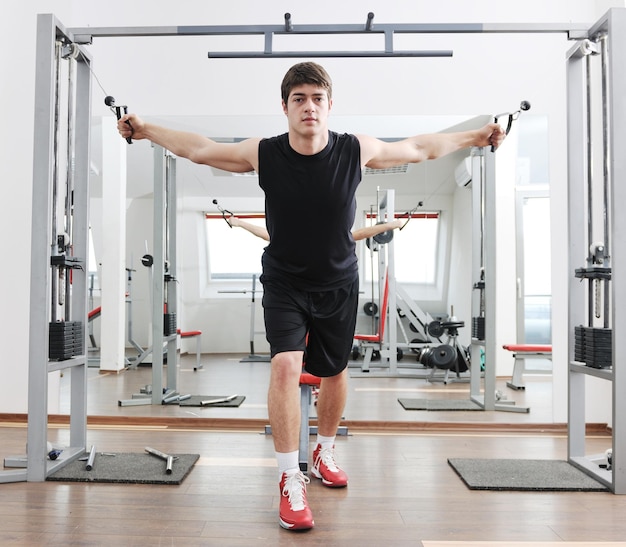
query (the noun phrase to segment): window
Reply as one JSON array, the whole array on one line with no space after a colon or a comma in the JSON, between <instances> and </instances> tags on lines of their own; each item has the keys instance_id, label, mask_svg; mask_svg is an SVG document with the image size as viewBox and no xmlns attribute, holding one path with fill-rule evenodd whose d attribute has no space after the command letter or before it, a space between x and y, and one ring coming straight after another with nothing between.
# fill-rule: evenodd
<instances>
[{"instance_id":1,"label":"window","mask_svg":"<svg viewBox=\"0 0 626 547\"><path fill-rule=\"evenodd\" d=\"M549 166L548 117L541 115L524 115L517 120L518 142L517 173L517 185L528 185L549 184Z\"/></svg>"},{"instance_id":2,"label":"window","mask_svg":"<svg viewBox=\"0 0 626 547\"><path fill-rule=\"evenodd\" d=\"M250 279L252 275L261 273L261 257L267 242L241 228L230 228L221 215L206 213L206 222L210 275L211 280L224 279ZM435 212L412 213L410 221L400 230L395 230L393 239L396 276L397 282L429 285L436 285L438 259L439 213ZM366 282L377 278L378 256L369 249L364 242L360 242L361 247L357 247ZM262 213L236 215L251 224L265 228L265 219ZM370 213L366 213L365 225L370 225L375 220ZM397 218L406 218L406 214L397 214Z\"/></svg>"},{"instance_id":3,"label":"window","mask_svg":"<svg viewBox=\"0 0 626 547\"><path fill-rule=\"evenodd\" d=\"M208 246L210 279L250 279L252 275L261 273L261 258L266 241L253 235L243 228L230 228L221 215L206 213L206 229ZM264 227L265 223L264 215L260 214L236 215L252 224Z\"/></svg>"},{"instance_id":4,"label":"window","mask_svg":"<svg viewBox=\"0 0 626 547\"><path fill-rule=\"evenodd\" d=\"M401 283L412 283L434 285L436 281L438 254L439 214L429 214L415 215L394 239L394 253L396 280Z\"/></svg>"},{"instance_id":5,"label":"window","mask_svg":"<svg viewBox=\"0 0 626 547\"><path fill-rule=\"evenodd\" d=\"M435 285L436 281L437 267L438 262L439 216L437 212L423 213L413 213L409 222L401 230L395 230L393 239L394 253L395 275L397 282L430 285ZM363 269L366 281L371 281L373 274L376 280L378 276L377 270L378 258L374 255L374 271L372 275L372 268L368 265ZM366 213L366 224L372 224L372 214ZM401 214L396 214L396 218L407 218ZM365 251L371 252L366 246ZM368 255L364 254L362 260Z\"/></svg>"}]
</instances>

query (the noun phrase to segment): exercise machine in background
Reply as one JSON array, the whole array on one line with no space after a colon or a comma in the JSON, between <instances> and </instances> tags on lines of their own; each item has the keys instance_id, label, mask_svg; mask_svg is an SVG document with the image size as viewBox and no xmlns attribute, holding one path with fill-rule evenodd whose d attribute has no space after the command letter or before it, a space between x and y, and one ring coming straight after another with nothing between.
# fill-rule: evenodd
<instances>
[{"instance_id":1,"label":"exercise machine in background","mask_svg":"<svg viewBox=\"0 0 626 547\"><path fill-rule=\"evenodd\" d=\"M372 263L377 260L377 269L372 266L372 279L376 270L378 277L376 285L372 284L372 301L365 304L364 309L365 313L372 316L372 333L355 333L351 368L360 368L359 372L350 373L354 377L408 377L448 383L454 381L468 381L460 375L468 371L469 355L466 348L461 347L457 337L458 329L464 325L456 321L435 333L435 325L443 324L424 311L395 280L395 269L393 232L384 232L382 239L375 237L368 241ZM376 215L370 214L380 222L389 222L395 218L395 191L391 189L383 190L378 189ZM404 360L406 352L416 353L417 357L412 363ZM410 330L419 335L409 340L404 323L408 323Z\"/></svg>"},{"instance_id":2,"label":"exercise machine in background","mask_svg":"<svg viewBox=\"0 0 626 547\"><path fill-rule=\"evenodd\" d=\"M500 392L496 388L496 326L497 322L495 301L496 287L496 209L495 154L487 148L473 147L470 152L470 158L472 181L472 287L472 336L470 346L470 399L484 410L493 410L524 413L529 412L529 407L517 406L515 402L499 397Z\"/></svg>"},{"instance_id":3,"label":"exercise machine in background","mask_svg":"<svg viewBox=\"0 0 626 547\"><path fill-rule=\"evenodd\" d=\"M176 158L162 147L154 145L154 179L153 254L146 253L142 258L142 264L150 270L150 279L152 342L131 364L131 368L138 366L148 355L152 355L152 384L128 399L118 401L118 406L134 406L152 404L159 405L177 395L178 365L177 299L176 224ZM167 360L167 375L163 383L164 353Z\"/></svg>"}]
</instances>

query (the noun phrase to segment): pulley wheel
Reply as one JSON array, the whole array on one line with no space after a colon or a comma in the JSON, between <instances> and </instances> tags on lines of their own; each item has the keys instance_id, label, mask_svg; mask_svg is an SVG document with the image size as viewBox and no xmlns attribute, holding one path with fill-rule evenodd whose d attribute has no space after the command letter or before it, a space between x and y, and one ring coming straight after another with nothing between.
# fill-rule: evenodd
<instances>
[{"instance_id":1,"label":"pulley wheel","mask_svg":"<svg viewBox=\"0 0 626 547\"><path fill-rule=\"evenodd\" d=\"M364 313L368 316L372 316L376 315L378 311L378 307L376 303L372 302L366 302L364 306Z\"/></svg>"},{"instance_id":2,"label":"pulley wheel","mask_svg":"<svg viewBox=\"0 0 626 547\"><path fill-rule=\"evenodd\" d=\"M386 244L390 242L393 238L393 231L391 230L387 230L387 231L374 235L373 238L377 243L382 244ZM377 225L386 224L385 222L378 222Z\"/></svg>"}]
</instances>

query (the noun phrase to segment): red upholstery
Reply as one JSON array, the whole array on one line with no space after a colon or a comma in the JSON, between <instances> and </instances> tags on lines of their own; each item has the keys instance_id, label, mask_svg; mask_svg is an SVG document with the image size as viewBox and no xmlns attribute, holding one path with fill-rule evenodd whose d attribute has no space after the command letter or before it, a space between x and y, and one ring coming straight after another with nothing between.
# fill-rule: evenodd
<instances>
[{"instance_id":1,"label":"red upholstery","mask_svg":"<svg viewBox=\"0 0 626 547\"><path fill-rule=\"evenodd\" d=\"M183 332L179 329L177 329L177 333L183 338L187 337L200 336L203 332L199 330L187 331Z\"/></svg>"},{"instance_id":2,"label":"red upholstery","mask_svg":"<svg viewBox=\"0 0 626 547\"><path fill-rule=\"evenodd\" d=\"M504 344L503 348L509 351L515 352L550 353L552 352L552 345L534 344Z\"/></svg>"},{"instance_id":3,"label":"red upholstery","mask_svg":"<svg viewBox=\"0 0 626 547\"><path fill-rule=\"evenodd\" d=\"M88 320L90 320L97 317L101 314L101 306L99 306L88 312Z\"/></svg>"},{"instance_id":4,"label":"red upholstery","mask_svg":"<svg viewBox=\"0 0 626 547\"><path fill-rule=\"evenodd\" d=\"M380 310L380 317L378 333L369 335L365 334L355 334L353 339L368 342L381 342L384 337L384 332L387 313L388 301L388 294L389 290L388 283L388 274L385 275L385 283L383 293L383 299L382 306Z\"/></svg>"},{"instance_id":5,"label":"red upholstery","mask_svg":"<svg viewBox=\"0 0 626 547\"><path fill-rule=\"evenodd\" d=\"M305 385L320 386L321 378L313 375L309 373L303 372L300 377L300 385Z\"/></svg>"}]
</instances>

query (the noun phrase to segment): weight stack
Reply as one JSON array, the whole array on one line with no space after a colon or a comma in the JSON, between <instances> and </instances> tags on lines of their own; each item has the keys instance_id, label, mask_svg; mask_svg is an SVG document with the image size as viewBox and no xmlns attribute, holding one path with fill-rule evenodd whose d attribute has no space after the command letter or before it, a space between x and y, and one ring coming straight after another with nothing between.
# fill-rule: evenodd
<instances>
[{"instance_id":1,"label":"weight stack","mask_svg":"<svg viewBox=\"0 0 626 547\"><path fill-rule=\"evenodd\" d=\"M485 340L485 317L473 317L472 320L472 337L478 340Z\"/></svg>"},{"instance_id":2,"label":"weight stack","mask_svg":"<svg viewBox=\"0 0 626 547\"><path fill-rule=\"evenodd\" d=\"M82 321L65 321L63 322L54 322L49 324L49 359L54 360L65 360L84 353L84 334Z\"/></svg>"},{"instance_id":3,"label":"weight stack","mask_svg":"<svg viewBox=\"0 0 626 547\"><path fill-rule=\"evenodd\" d=\"M164 336L169 336L176 333L177 326L176 315L175 313L165 313L164 315L163 332Z\"/></svg>"},{"instance_id":4,"label":"weight stack","mask_svg":"<svg viewBox=\"0 0 626 547\"><path fill-rule=\"evenodd\" d=\"M577 326L575 329L574 359L579 362L583 362L587 366L600 369L605 368L610 368L612 365L612 330L607 328L600 328Z\"/></svg>"}]
</instances>

